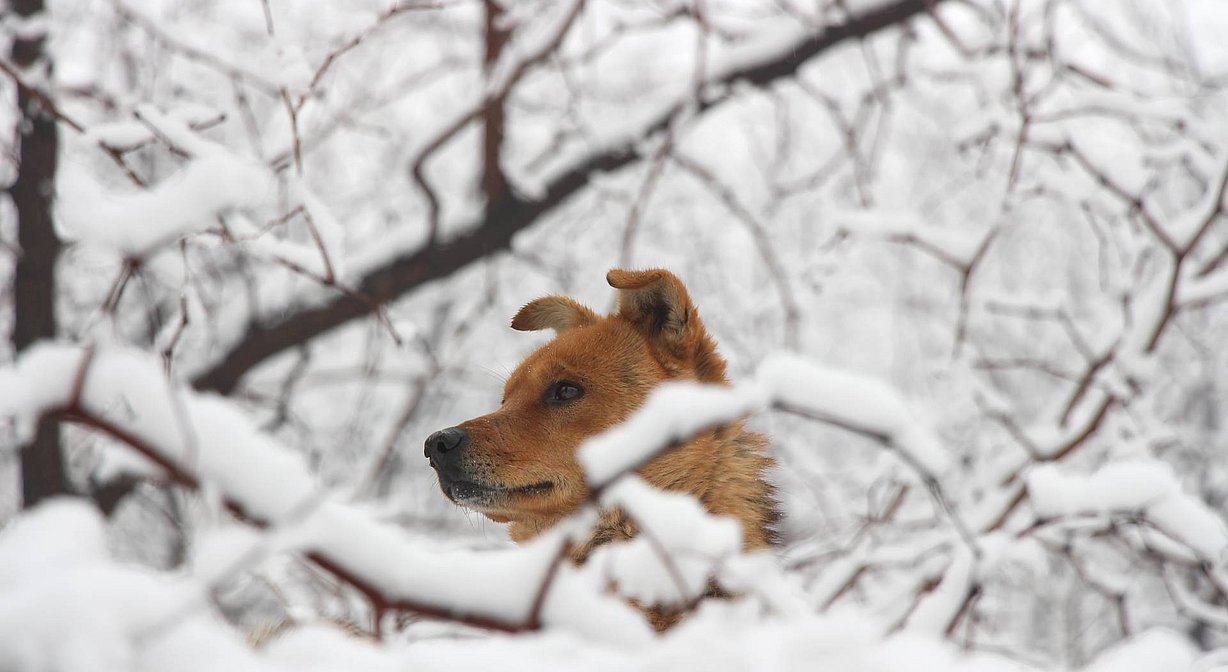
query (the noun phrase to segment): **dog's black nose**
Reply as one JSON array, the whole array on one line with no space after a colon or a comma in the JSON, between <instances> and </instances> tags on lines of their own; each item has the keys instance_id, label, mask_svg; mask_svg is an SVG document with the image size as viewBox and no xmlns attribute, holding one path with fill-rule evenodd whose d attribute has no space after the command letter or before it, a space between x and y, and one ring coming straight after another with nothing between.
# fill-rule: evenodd
<instances>
[{"instance_id":1,"label":"dog's black nose","mask_svg":"<svg viewBox=\"0 0 1228 672\"><path fill-rule=\"evenodd\" d=\"M424 456L438 463L442 463L455 460L460 449L469 443L469 435L465 429L458 427L451 427L431 434L425 441Z\"/></svg>"}]
</instances>

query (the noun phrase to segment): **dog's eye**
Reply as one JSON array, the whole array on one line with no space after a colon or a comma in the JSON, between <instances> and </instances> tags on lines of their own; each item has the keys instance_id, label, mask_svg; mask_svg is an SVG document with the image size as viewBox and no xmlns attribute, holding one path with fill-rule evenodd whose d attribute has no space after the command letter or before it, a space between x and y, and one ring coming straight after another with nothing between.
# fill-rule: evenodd
<instances>
[{"instance_id":1,"label":"dog's eye","mask_svg":"<svg viewBox=\"0 0 1228 672\"><path fill-rule=\"evenodd\" d=\"M546 402L552 404L563 404L577 399L583 395L583 390L577 384L567 381L561 381L553 384L547 391L545 398Z\"/></svg>"}]
</instances>

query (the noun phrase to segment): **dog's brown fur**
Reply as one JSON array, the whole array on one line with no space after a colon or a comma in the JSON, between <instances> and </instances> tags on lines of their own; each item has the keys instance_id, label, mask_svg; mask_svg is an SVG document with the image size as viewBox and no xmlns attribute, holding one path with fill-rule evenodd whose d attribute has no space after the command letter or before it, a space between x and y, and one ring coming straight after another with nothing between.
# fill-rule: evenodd
<instances>
[{"instance_id":1,"label":"dog's brown fur","mask_svg":"<svg viewBox=\"0 0 1228 672\"><path fill-rule=\"evenodd\" d=\"M446 496L499 522L508 523L511 536L517 542L528 540L576 510L586 498L587 486L575 453L582 441L629 418L656 385L675 379L727 385L726 367L682 283L666 270L630 271L610 270L606 279L618 292L618 310L604 317L564 296L547 296L528 303L512 319L512 328L524 331L554 329L558 336L527 357L507 380L499 410L459 425L468 435L461 464L466 478L479 485L481 494L455 497L441 477ZM747 551L772 545L777 514L773 489L763 478L772 461L763 452L766 439L734 423L699 436L654 459L637 473L649 483L663 489L691 493L712 513L733 517L741 522ZM581 563L595 546L635 535L634 525L617 511L605 513L591 538L574 549L573 559ZM554 396L564 380L583 391L578 398L561 401Z\"/></svg>"}]
</instances>

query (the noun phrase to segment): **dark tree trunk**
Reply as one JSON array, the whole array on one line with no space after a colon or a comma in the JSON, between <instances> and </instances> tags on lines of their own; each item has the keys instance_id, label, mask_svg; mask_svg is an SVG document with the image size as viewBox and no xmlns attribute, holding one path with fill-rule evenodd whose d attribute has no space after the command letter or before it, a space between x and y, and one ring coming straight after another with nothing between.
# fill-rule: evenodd
<instances>
[{"instance_id":1,"label":"dark tree trunk","mask_svg":"<svg viewBox=\"0 0 1228 672\"><path fill-rule=\"evenodd\" d=\"M18 87L17 102L21 115L18 127L19 161L17 178L9 189L18 217L18 241L21 252L16 266L13 290L14 314L12 340L15 351L21 352L37 341L54 337L56 333L55 306L55 267L61 246L53 228L51 215L58 150L58 131L56 119L26 87ZM38 426L37 435L21 454L23 506L28 507L50 496L67 492L68 486L60 442L60 430L57 422L45 421ZM44 51L45 37L17 37L12 43L11 60L19 72L41 72L50 75L51 61ZM44 11L44 0L10 0L10 12L23 19Z\"/></svg>"},{"instance_id":2,"label":"dark tree trunk","mask_svg":"<svg viewBox=\"0 0 1228 672\"><path fill-rule=\"evenodd\" d=\"M486 200L487 214L495 210L504 197L507 188L506 180L501 167L501 154L505 125L504 99L500 98L491 99L483 114L483 142L482 187ZM485 49L483 57L483 68L488 77L498 61L510 34L499 25L503 14L501 6L494 0L485 0Z\"/></svg>"}]
</instances>

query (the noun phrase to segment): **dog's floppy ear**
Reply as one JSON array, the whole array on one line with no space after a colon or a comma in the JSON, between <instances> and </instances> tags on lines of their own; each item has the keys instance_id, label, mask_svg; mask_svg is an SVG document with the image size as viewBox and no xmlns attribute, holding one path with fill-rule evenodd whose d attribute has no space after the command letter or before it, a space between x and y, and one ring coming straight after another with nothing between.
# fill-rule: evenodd
<instances>
[{"instance_id":1,"label":"dog's floppy ear","mask_svg":"<svg viewBox=\"0 0 1228 672\"><path fill-rule=\"evenodd\" d=\"M534 300L522 307L513 318L511 324L512 328L521 331L535 331L550 328L559 333L571 328L593 324L600 318L595 312L567 297L557 295L542 297Z\"/></svg>"},{"instance_id":2,"label":"dog's floppy ear","mask_svg":"<svg viewBox=\"0 0 1228 672\"><path fill-rule=\"evenodd\" d=\"M659 360L674 373L690 368L698 380L706 382L725 382L725 362L716 352L715 345L709 336L682 282L670 272L662 269L639 271L612 269L607 273L607 282L618 291L618 314L633 324L648 342Z\"/></svg>"}]
</instances>

